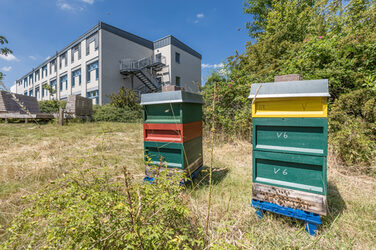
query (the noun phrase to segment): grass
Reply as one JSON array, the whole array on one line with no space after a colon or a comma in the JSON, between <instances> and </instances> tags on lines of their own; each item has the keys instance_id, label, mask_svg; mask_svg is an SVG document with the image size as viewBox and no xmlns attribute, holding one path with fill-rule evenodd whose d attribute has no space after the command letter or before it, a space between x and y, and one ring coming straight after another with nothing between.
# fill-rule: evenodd
<instances>
[{"instance_id":1,"label":"grass","mask_svg":"<svg viewBox=\"0 0 376 250\"><path fill-rule=\"evenodd\" d=\"M369 249L376 248L376 179L371 177L355 175L345 171L332 154L328 158L328 196L329 210L317 237L311 237L305 233L303 223L285 217L267 213L262 220L257 219L254 209L250 207L251 195L251 144L244 141L237 141L233 143L216 143L214 150L214 163L211 220L208 238L212 248L352 248ZM77 168L88 168L101 165L114 166L128 166L135 178L142 179L144 175L143 162L143 133L141 124L105 123L74 123L61 127L51 124L42 125L40 129L34 124L0 124L0 241L7 237L6 230L13 218L26 207L30 205L24 197L44 187L54 180ZM197 218L203 228L205 224L208 185L207 170L201 173L195 182L194 188L188 188L185 192L185 198L193 216ZM209 142L205 140L204 147L204 164L209 166ZM113 176L121 175L120 170L114 168Z\"/></svg>"}]
</instances>

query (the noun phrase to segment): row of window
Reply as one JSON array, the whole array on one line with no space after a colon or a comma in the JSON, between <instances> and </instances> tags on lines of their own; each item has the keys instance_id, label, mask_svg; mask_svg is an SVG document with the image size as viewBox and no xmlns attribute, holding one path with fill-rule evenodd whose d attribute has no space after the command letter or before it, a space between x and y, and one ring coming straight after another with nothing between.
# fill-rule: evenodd
<instances>
[{"instance_id":1,"label":"row of window","mask_svg":"<svg viewBox=\"0 0 376 250\"><path fill-rule=\"evenodd\" d=\"M86 79L87 83L90 83L91 79L91 73L94 69L96 73L96 80L98 80L99 76L99 74L98 61L92 63L87 65L87 71L86 69L87 74ZM72 70L72 75L71 84L72 88L76 86L77 83L80 87L81 85L81 68L78 69L73 71ZM63 89L63 84L65 84L65 89L68 89L68 86L67 75L64 75L60 77L60 91L64 90ZM31 76L30 74L29 79L32 83L32 75ZM24 87L26 87L30 85L26 85L26 81L24 81ZM56 82L56 80L54 80L50 82Z\"/></svg>"},{"instance_id":2,"label":"row of window","mask_svg":"<svg viewBox=\"0 0 376 250\"><path fill-rule=\"evenodd\" d=\"M48 69L47 64L42 67L43 68L38 69L28 76L23 79L24 80L20 80L16 83L20 86L23 82L24 88L30 86L35 82L48 76ZM98 49L98 33L96 33L86 39L86 55L90 55L90 44L94 42L94 48L96 52ZM71 48L71 63L74 63L76 52L78 55L77 57L79 61L81 58L81 43L78 44ZM66 68L68 64L68 59L67 52L66 52L59 56L59 70L60 68L61 70L63 63ZM57 60L56 58L49 62L50 64L50 71L49 69L50 74L56 73L56 64Z\"/></svg>"},{"instance_id":3,"label":"row of window","mask_svg":"<svg viewBox=\"0 0 376 250\"><path fill-rule=\"evenodd\" d=\"M96 104L98 104L99 98L99 91L97 90L93 90L95 91L88 91L86 95L86 97L90 99L94 99L96 100ZM35 87L35 96L34 95L34 91L32 90L28 91L30 92L25 91L24 94L26 96L30 96L37 97L39 96L40 90L38 86L36 89ZM41 97L47 96L48 90L43 88L43 86L42 85L41 94L42 94ZM80 94L79 94L80 96L82 95Z\"/></svg>"}]
</instances>

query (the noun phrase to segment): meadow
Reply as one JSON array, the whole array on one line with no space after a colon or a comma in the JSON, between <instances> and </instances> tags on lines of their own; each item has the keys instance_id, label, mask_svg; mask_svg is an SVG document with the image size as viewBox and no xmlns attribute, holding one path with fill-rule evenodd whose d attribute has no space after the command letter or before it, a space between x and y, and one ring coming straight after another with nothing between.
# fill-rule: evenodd
<instances>
[{"instance_id":1,"label":"meadow","mask_svg":"<svg viewBox=\"0 0 376 250\"><path fill-rule=\"evenodd\" d=\"M317 237L311 237L304 230L304 224L299 221L268 213L261 220L256 217L255 210L250 206L251 200L252 146L250 142L243 140L224 141L224 136L217 135L214 147L212 205L209 231L205 232L206 248L242 248L246 249L261 248L343 248L372 249L376 248L376 178L357 174L346 170L331 152L328 158L328 215L324 218ZM62 178L77 168L86 169L101 166L126 166L135 180L142 182L144 175L143 146L143 132L141 123L121 123L98 122L94 123L72 123L62 127L52 124L0 124L0 243L9 237L8 229L15 217L32 204L26 197L36 192L41 192L57 179ZM208 191L208 170L211 147L208 133L204 137L204 169L193 183L183 191L184 201L190 211L190 215L203 229L205 226ZM120 168L113 167L111 173L115 179L122 176Z\"/></svg>"}]
</instances>

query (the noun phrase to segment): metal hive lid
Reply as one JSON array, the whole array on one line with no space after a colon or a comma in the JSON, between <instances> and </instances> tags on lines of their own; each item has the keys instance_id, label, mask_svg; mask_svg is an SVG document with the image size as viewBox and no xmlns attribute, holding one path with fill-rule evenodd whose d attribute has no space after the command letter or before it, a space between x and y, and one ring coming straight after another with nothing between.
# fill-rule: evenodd
<instances>
[{"instance_id":1,"label":"metal hive lid","mask_svg":"<svg viewBox=\"0 0 376 250\"><path fill-rule=\"evenodd\" d=\"M196 103L203 104L203 100L201 95L199 94L183 91L179 90L181 91L173 91L154 93L146 94L142 94L141 97L141 105L161 104L166 103Z\"/></svg>"},{"instance_id":2,"label":"metal hive lid","mask_svg":"<svg viewBox=\"0 0 376 250\"><path fill-rule=\"evenodd\" d=\"M328 79L322 79L320 80L307 80L299 81L279 82L257 83L252 84L250 94L248 98L250 99L254 98L258 88L262 85L256 97L259 98L273 98L296 97L330 97L328 86Z\"/></svg>"}]
</instances>

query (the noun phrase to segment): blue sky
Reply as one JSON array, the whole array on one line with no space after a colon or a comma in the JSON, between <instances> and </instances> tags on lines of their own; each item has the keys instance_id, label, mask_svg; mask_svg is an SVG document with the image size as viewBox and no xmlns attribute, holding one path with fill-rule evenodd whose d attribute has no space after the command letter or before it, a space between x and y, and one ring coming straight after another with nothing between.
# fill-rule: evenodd
<instances>
[{"instance_id":1,"label":"blue sky","mask_svg":"<svg viewBox=\"0 0 376 250\"><path fill-rule=\"evenodd\" d=\"M171 34L202 54L202 77L204 82L208 74L225 61L226 57L234 54L236 50L244 52L246 42L250 39L244 25L251 17L243 13L243 0L234 1L196 0L162 0L156 1L148 0L0 0L0 5L2 9L0 17L0 34L6 37L9 42L8 47L14 51L14 55L5 58L0 56L0 71L6 74L4 81L9 88L14 81L42 63L45 59L65 47L100 21L104 22L153 41Z\"/></svg>"}]
</instances>

